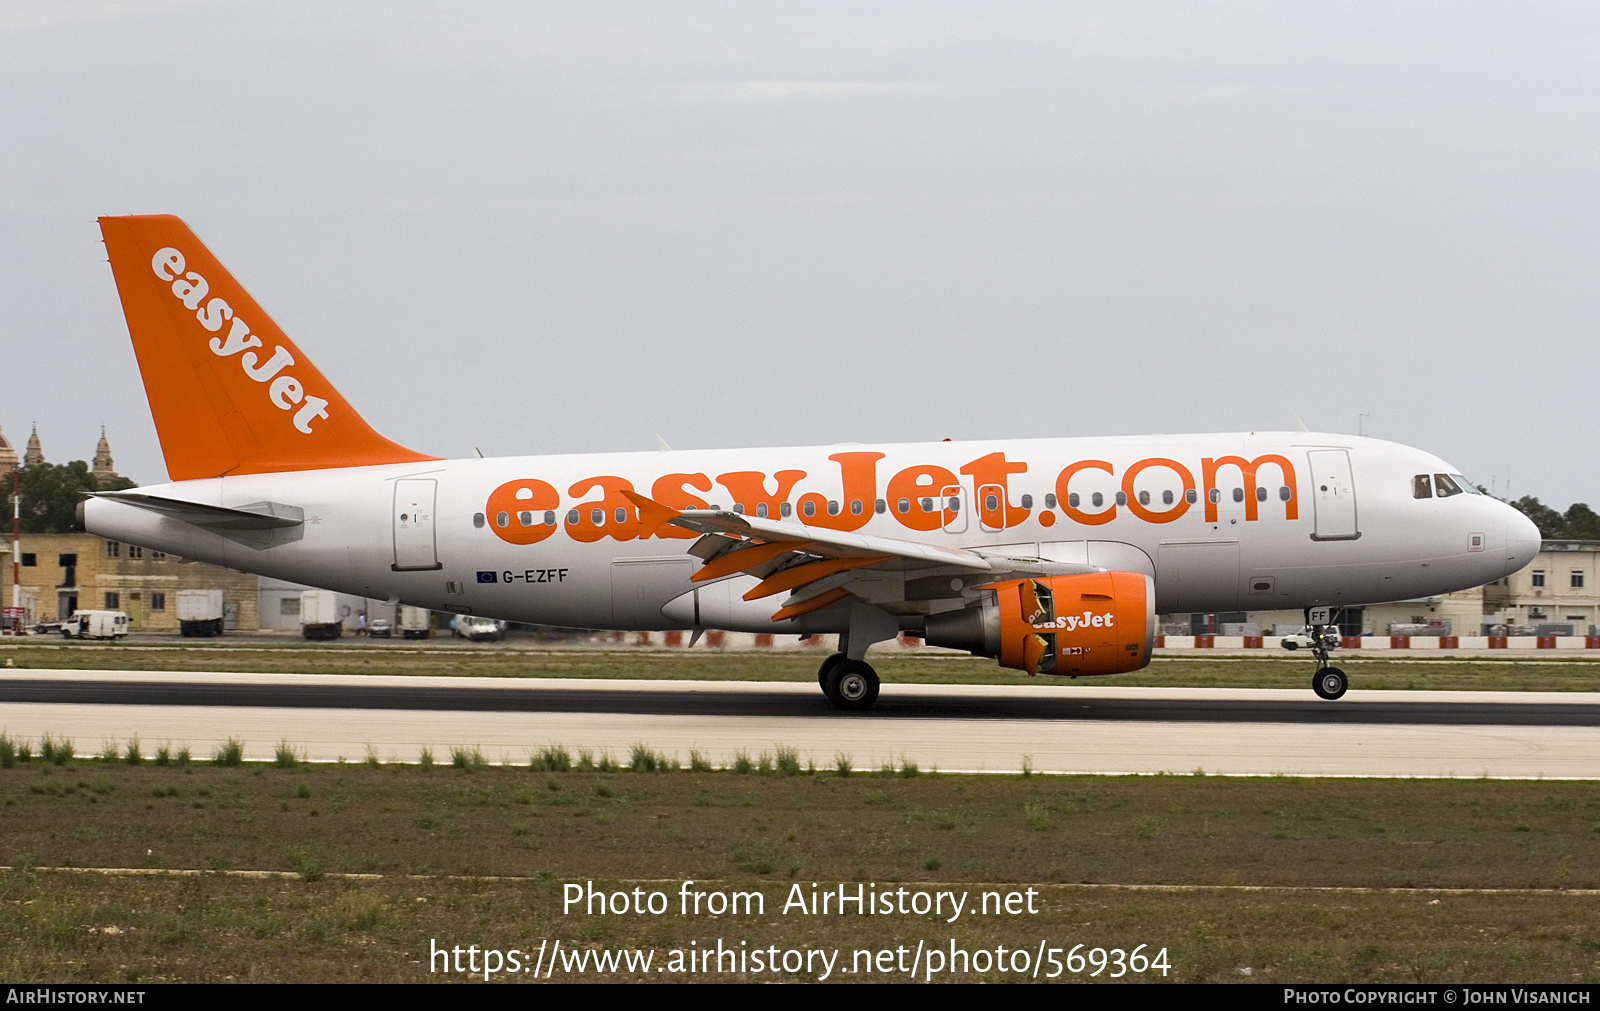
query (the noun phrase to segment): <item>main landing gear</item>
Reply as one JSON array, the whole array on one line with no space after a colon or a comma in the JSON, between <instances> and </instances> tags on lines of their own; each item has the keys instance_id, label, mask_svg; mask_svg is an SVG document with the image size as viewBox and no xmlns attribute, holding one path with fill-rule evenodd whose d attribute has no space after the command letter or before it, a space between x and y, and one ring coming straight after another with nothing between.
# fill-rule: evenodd
<instances>
[{"instance_id":1,"label":"main landing gear","mask_svg":"<svg viewBox=\"0 0 1600 1011\"><path fill-rule=\"evenodd\" d=\"M1312 678L1312 687L1317 696L1325 700L1336 700L1345 694L1348 686L1347 678L1343 671L1329 665L1329 652L1338 643L1339 631L1337 626L1325 625L1312 625L1311 630L1311 648L1318 662L1318 669Z\"/></svg>"},{"instance_id":2,"label":"main landing gear","mask_svg":"<svg viewBox=\"0 0 1600 1011\"><path fill-rule=\"evenodd\" d=\"M818 679L823 691L836 708L849 711L866 710L874 704L879 694L880 682L875 670L863 660L850 660L843 652L831 655L823 661L818 673Z\"/></svg>"}]
</instances>

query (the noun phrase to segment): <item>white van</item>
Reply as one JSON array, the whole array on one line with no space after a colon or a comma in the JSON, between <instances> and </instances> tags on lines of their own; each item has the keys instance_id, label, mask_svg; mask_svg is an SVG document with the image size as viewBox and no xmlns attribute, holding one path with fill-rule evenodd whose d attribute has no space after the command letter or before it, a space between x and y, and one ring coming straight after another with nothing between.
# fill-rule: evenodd
<instances>
[{"instance_id":1,"label":"white van","mask_svg":"<svg viewBox=\"0 0 1600 1011\"><path fill-rule=\"evenodd\" d=\"M66 638L114 640L128 635L130 628L128 614L123 611L93 610L73 611L72 617L61 623L61 635Z\"/></svg>"},{"instance_id":2,"label":"white van","mask_svg":"<svg viewBox=\"0 0 1600 1011\"><path fill-rule=\"evenodd\" d=\"M503 636L502 624L491 618L467 616L458 616L455 622L455 634L474 642L500 640Z\"/></svg>"}]
</instances>

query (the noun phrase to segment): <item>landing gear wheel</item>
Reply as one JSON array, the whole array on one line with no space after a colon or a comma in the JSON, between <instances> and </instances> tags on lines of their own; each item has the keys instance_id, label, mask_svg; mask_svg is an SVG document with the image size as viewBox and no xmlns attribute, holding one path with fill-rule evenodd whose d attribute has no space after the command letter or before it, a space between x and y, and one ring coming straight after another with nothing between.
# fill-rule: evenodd
<instances>
[{"instance_id":1,"label":"landing gear wheel","mask_svg":"<svg viewBox=\"0 0 1600 1011\"><path fill-rule=\"evenodd\" d=\"M1341 670L1331 667L1326 667L1316 672L1313 679L1313 690L1322 699L1331 701L1339 699L1347 690L1347 678Z\"/></svg>"},{"instance_id":2,"label":"landing gear wheel","mask_svg":"<svg viewBox=\"0 0 1600 1011\"><path fill-rule=\"evenodd\" d=\"M829 656L822 662L818 672L818 682L824 693L828 693L828 679L831 672L840 662L847 659L844 653L836 653Z\"/></svg>"},{"instance_id":3,"label":"landing gear wheel","mask_svg":"<svg viewBox=\"0 0 1600 1011\"><path fill-rule=\"evenodd\" d=\"M880 682L873 668L865 662L842 658L829 669L825 692L836 708L849 711L859 711L868 709L874 704L879 694Z\"/></svg>"}]
</instances>

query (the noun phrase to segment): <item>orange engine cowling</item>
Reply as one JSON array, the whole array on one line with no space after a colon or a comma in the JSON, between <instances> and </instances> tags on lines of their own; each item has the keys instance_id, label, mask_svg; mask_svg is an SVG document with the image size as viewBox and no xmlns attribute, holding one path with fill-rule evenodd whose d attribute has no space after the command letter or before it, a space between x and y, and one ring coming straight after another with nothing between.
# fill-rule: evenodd
<instances>
[{"instance_id":1,"label":"orange engine cowling","mask_svg":"<svg viewBox=\"0 0 1600 1011\"><path fill-rule=\"evenodd\" d=\"M931 645L965 649L975 654L995 657L1001 666L1041 674L1077 677L1119 673L1142 668L1150 662L1155 622L1153 580L1142 573L1117 571L1010 580L984 586L985 596L976 606L928 616L925 640Z\"/></svg>"}]
</instances>

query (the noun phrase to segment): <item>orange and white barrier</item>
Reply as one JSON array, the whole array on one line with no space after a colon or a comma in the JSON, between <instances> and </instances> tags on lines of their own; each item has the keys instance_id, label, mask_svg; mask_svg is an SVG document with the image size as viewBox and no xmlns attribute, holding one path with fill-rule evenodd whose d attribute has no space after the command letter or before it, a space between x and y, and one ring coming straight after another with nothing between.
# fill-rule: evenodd
<instances>
[{"instance_id":1,"label":"orange and white barrier","mask_svg":"<svg viewBox=\"0 0 1600 1011\"><path fill-rule=\"evenodd\" d=\"M1346 636L1341 639L1340 650L1437 649L1457 650L1531 649L1571 650L1600 649L1600 636L1519 636L1511 637L1455 636ZM1156 648L1179 649L1282 649L1279 637L1198 635L1194 636L1156 636L1153 643Z\"/></svg>"}]
</instances>

